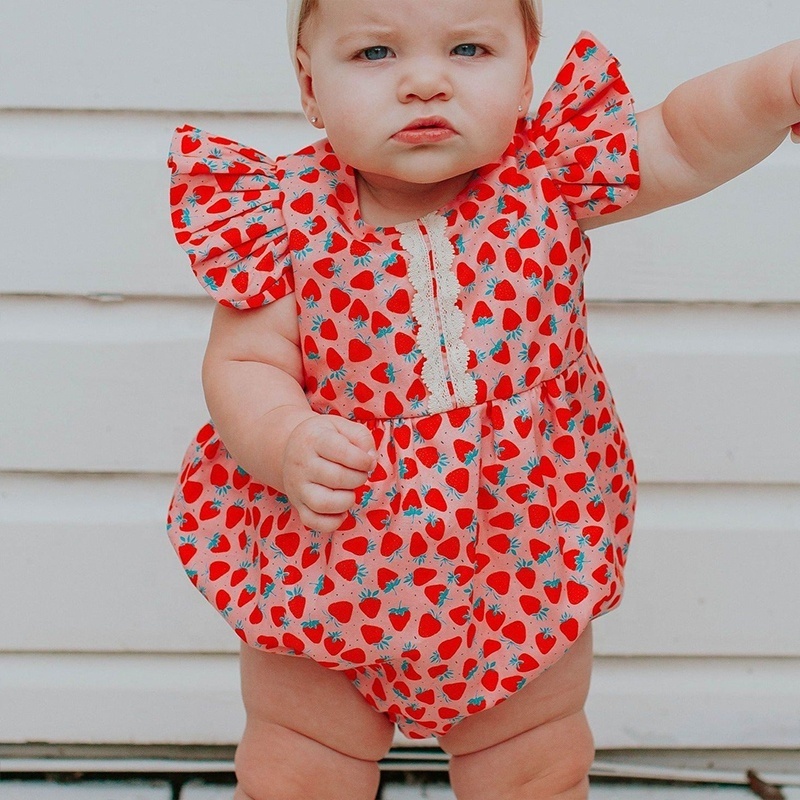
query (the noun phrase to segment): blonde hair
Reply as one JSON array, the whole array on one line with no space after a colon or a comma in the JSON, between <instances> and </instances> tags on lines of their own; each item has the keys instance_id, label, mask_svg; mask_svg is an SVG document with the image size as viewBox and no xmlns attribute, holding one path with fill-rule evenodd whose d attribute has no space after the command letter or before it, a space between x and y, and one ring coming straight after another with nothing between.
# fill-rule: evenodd
<instances>
[{"instance_id":1,"label":"blonde hair","mask_svg":"<svg viewBox=\"0 0 800 800\"><path fill-rule=\"evenodd\" d=\"M541 35L541 21L537 12L541 7L541 0L518 0L522 16L527 41L529 45L538 45ZM297 31L297 40L299 41L305 24L318 8L319 0L302 0Z\"/></svg>"}]
</instances>

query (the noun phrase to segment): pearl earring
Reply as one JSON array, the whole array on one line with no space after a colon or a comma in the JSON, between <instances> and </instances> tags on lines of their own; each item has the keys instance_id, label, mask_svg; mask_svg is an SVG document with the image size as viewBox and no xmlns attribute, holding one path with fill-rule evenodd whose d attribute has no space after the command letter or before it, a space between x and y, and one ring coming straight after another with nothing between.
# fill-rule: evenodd
<instances>
[{"instance_id":1,"label":"pearl earring","mask_svg":"<svg viewBox=\"0 0 800 800\"><path fill-rule=\"evenodd\" d=\"M310 119L312 125L316 125L318 118L315 116Z\"/></svg>"},{"instance_id":2,"label":"pearl earring","mask_svg":"<svg viewBox=\"0 0 800 800\"><path fill-rule=\"evenodd\" d=\"M523 111L523 109L521 105L518 106L518 111L521 112Z\"/></svg>"}]
</instances>

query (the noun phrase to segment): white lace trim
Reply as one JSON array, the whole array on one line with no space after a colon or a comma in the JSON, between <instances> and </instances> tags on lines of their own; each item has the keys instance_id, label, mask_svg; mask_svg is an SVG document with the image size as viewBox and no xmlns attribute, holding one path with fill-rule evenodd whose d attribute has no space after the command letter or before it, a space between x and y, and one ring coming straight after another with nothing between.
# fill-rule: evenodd
<instances>
[{"instance_id":1,"label":"white lace trim","mask_svg":"<svg viewBox=\"0 0 800 800\"><path fill-rule=\"evenodd\" d=\"M461 405L474 405L477 394L477 383L467 371L469 352L461 337L465 324L465 314L455 305L460 288L453 270L454 249L446 234L446 219L435 213L422 218L431 243L430 251L417 221L397 225L401 233L400 245L409 255L409 278L415 290L412 306L412 313L418 325L417 343L424 357L421 379L428 392L428 412L433 413L445 411ZM450 367L455 399L455 405L447 387L447 373L442 352L442 337ZM438 289L440 313L438 318L433 291L434 275ZM433 275L430 266L430 254L433 258ZM443 334L439 335L439 319Z\"/></svg>"}]
</instances>

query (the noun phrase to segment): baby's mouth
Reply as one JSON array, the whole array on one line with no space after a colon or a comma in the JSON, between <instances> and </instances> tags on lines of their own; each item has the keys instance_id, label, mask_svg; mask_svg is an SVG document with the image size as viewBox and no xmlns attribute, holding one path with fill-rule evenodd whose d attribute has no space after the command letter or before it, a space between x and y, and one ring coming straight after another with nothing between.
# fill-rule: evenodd
<instances>
[{"instance_id":1,"label":"baby's mouth","mask_svg":"<svg viewBox=\"0 0 800 800\"><path fill-rule=\"evenodd\" d=\"M393 139L407 145L430 145L446 141L457 134L446 118L432 116L417 119L413 121L403 129L394 134Z\"/></svg>"},{"instance_id":2,"label":"baby's mouth","mask_svg":"<svg viewBox=\"0 0 800 800\"><path fill-rule=\"evenodd\" d=\"M413 121L400 132L419 130L439 130L443 129L451 131L453 130L448 120L440 117L428 117L424 118L419 118Z\"/></svg>"}]
</instances>

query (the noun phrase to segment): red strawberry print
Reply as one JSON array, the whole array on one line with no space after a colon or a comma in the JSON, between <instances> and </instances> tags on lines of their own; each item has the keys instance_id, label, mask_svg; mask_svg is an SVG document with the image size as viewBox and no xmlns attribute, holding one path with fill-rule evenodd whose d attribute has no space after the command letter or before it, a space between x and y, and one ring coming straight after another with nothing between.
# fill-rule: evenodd
<instances>
[{"instance_id":1,"label":"red strawberry print","mask_svg":"<svg viewBox=\"0 0 800 800\"><path fill-rule=\"evenodd\" d=\"M225 519L225 527L228 529L232 529L238 526L244 519L246 515L245 505L234 504L227 507Z\"/></svg>"},{"instance_id":2,"label":"red strawberry print","mask_svg":"<svg viewBox=\"0 0 800 800\"><path fill-rule=\"evenodd\" d=\"M554 646L556 642L556 638L553 634L550 629L546 628L535 635L535 643L540 653L547 654Z\"/></svg>"},{"instance_id":3,"label":"red strawberry print","mask_svg":"<svg viewBox=\"0 0 800 800\"><path fill-rule=\"evenodd\" d=\"M557 578L553 578L544 582L543 587L547 599L554 605L559 603L563 587L561 580Z\"/></svg>"},{"instance_id":4,"label":"red strawberry print","mask_svg":"<svg viewBox=\"0 0 800 800\"><path fill-rule=\"evenodd\" d=\"M481 677L481 684L483 688L490 692L494 692L497 687L499 676L497 670L492 667L488 667L484 671Z\"/></svg>"},{"instance_id":5,"label":"red strawberry print","mask_svg":"<svg viewBox=\"0 0 800 800\"><path fill-rule=\"evenodd\" d=\"M303 616L305 610L306 600L299 591L289 598L288 607L290 612L295 618L299 618Z\"/></svg>"},{"instance_id":6,"label":"red strawberry print","mask_svg":"<svg viewBox=\"0 0 800 800\"><path fill-rule=\"evenodd\" d=\"M506 625L502 628L501 634L515 644L520 645L524 644L527 638L527 630L525 624L521 621L517 620Z\"/></svg>"},{"instance_id":7,"label":"red strawberry print","mask_svg":"<svg viewBox=\"0 0 800 800\"><path fill-rule=\"evenodd\" d=\"M428 638L437 634L442 629L442 621L432 612L426 612L420 619L418 630L418 635L422 638Z\"/></svg>"},{"instance_id":8,"label":"red strawberry print","mask_svg":"<svg viewBox=\"0 0 800 800\"><path fill-rule=\"evenodd\" d=\"M563 615L559 624L559 628L562 633L569 641L574 642L578 637L580 629L577 621L575 618L566 614Z\"/></svg>"},{"instance_id":9,"label":"red strawberry print","mask_svg":"<svg viewBox=\"0 0 800 800\"><path fill-rule=\"evenodd\" d=\"M372 349L366 342L359 340L351 340L348 347L348 354L352 362L362 362L368 360L372 355Z\"/></svg>"},{"instance_id":10,"label":"red strawberry print","mask_svg":"<svg viewBox=\"0 0 800 800\"><path fill-rule=\"evenodd\" d=\"M531 563L529 562L518 562L518 565L514 574L515 578L521 585L527 589L532 589L536 581L536 573Z\"/></svg>"},{"instance_id":11,"label":"red strawberry print","mask_svg":"<svg viewBox=\"0 0 800 800\"><path fill-rule=\"evenodd\" d=\"M200 498L204 490L203 484L197 481L187 480L183 484L183 493L185 502L192 504Z\"/></svg>"},{"instance_id":12,"label":"red strawberry print","mask_svg":"<svg viewBox=\"0 0 800 800\"><path fill-rule=\"evenodd\" d=\"M308 237L300 230L295 229L290 233L289 246L290 250L298 252L303 252L309 243Z\"/></svg>"},{"instance_id":13,"label":"red strawberry print","mask_svg":"<svg viewBox=\"0 0 800 800\"><path fill-rule=\"evenodd\" d=\"M306 215L310 215L314 208L314 195L310 192L306 192L290 202L290 207L300 214Z\"/></svg>"},{"instance_id":14,"label":"red strawberry print","mask_svg":"<svg viewBox=\"0 0 800 800\"><path fill-rule=\"evenodd\" d=\"M202 141L200 137L196 137L193 135L182 135L180 138L180 152L185 155L191 154L192 153L202 146Z\"/></svg>"},{"instance_id":15,"label":"red strawberry print","mask_svg":"<svg viewBox=\"0 0 800 800\"><path fill-rule=\"evenodd\" d=\"M380 611L382 603L378 595L377 589L373 592L367 589L362 592L359 607L362 612L369 618L374 619Z\"/></svg>"},{"instance_id":16,"label":"red strawberry print","mask_svg":"<svg viewBox=\"0 0 800 800\"><path fill-rule=\"evenodd\" d=\"M569 601L572 605L577 605L584 601L589 594L589 590L587 586L574 580L569 580L567 583L567 594Z\"/></svg>"},{"instance_id":17,"label":"red strawberry print","mask_svg":"<svg viewBox=\"0 0 800 800\"><path fill-rule=\"evenodd\" d=\"M542 602L538 597L522 594L519 599L519 603L521 608L526 615L530 617L535 617L538 619L542 612Z\"/></svg>"},{"instance_id":18,"label":"red strawberry print","mask_svg":"<svg viewBox=\"0 0 800 800\"><path fill-rule=\"evenodd\" d=\"M497 282L494 287L494 299L502 301L512 301L516 299L517 294L512 284L507 280Z\"/></svg>"},{"instance_id":19,"label":"red strawberry print","mask_svg":"<svg viewBox=\"0 0 800 800\"><path fill-rule=\"evenodd\" d=\"M504 219L498 219L488 225L488 231L500 240L504 240L508 239L511 233L511 229L508 221Z\"/></svg>"},{"instance_id":20,"label":"red strawberry print","mask_svg":"<svg viewBox=\"0 0 800 800\"><path fill-rule=\"evenodd\" d=\"M229 537L225 534L215 533L208 544L209 551L216 554L230 551L231 545Z\"/></svg>"},{"instance_id":21,"label":"red strawberry print","mask_svg":"<svg viewBox=\"0 0 800 800\"><path fill-rule=\"evenodd\" d=\"M187 450L168 514L168 534L187 576L244 642L267 651L306 657L344 673L374 707L386 713L413 739L444 733L461 719L497 704L548 667L581 635L587 620L619 605L636 501L636 469L605 378L587 340L583 280L590 248L575 220L612 211L631 200L638 186L636 140L631 101L613 56L590 35L582 34L534 118L523 118L498 162L475 171L458 205L408 223L376 229L361 219L355 175L325 139L274 160L252 148L189 126L177 129L169 157L171 214L176 239L203 288L222 305L243 311L294 294L305 395L313 411L357 421L372 438L379 459L338 530L328 536L306 527L283 492L254 480L225 448L212 422L205 422Z\"/></svg>"},{"instance_id":22,"label":"red strawberry print","mask_svg":"<svg viewBox=\"0 0 800 800\"><path fill-rule=\"evenodd\" d=\"M389 610L389 617L390 623L394 630L401 631L405 629L411 618L410 608L404 606L400 606Z\"/></svg>"},{"instance_id":23,"label":"red strawberry print","mask_svg":"<svg viewBox=\"0 0 800 800\"><path fill-rule=\"evenodd\" d=\"M490 606L486 615L486 621L489 627L493 631L498 631L506 621L506 613L502 611L499 605L494 604Z\"/></svg>"},{"instance_id":24,"label":"red strawberry print","mask_svg":"<svg viewBox=\"0 0 800 800\"><path fill-rule=\"evenodd\" d=\"M517 670L521 672L533 672L541 667L540 661L524 651L519 657L517 666ZM507 686L509 691L514 691L514 685L515 679L509 678L504 678L504 685Z\"/></svg>"},{"instance_id":25,"label":"red strawberry print","mask_svg":"<svg viewBox=\"0 0 800 800\"><path fill-rule=\"evenodd\" d=\"M194 536L185 537L181 536L177 551L182 564L185 565L189 563L197 552L196 539Z\"/></svg>"}]
</instances>

